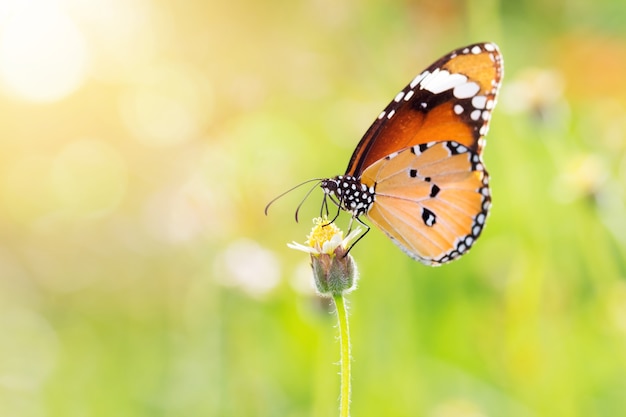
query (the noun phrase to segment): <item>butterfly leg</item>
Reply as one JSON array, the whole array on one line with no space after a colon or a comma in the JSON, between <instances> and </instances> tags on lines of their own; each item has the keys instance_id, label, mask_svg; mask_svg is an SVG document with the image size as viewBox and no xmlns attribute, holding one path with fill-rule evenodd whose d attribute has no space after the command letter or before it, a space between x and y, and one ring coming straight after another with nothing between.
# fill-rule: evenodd
<instances>
[{"instance_id":1,"label":"butterfly leg","mask_svg":"<svg viewBox=\"0 0 626 417\"><path fill-rule=\"evenodd\" d=\"M343 257L345 257L356 244L371 230L370 226L365 223L358 217L352 217L350 222L349 229L348 233L350 233L352 229L352 224L353 220L355 220L365 228L365 232L358 237L356 241L353 242L347 250Z\"/></svg>"},{"instance_id":2,"label":"butterfly leg","mask_svg":"<svg viewBox=\"0 0 626 417\"><path fill-rule=\"evenodd\" d=\"M341 210L340 206L338 206L337 211L337 212L332 219L332 220L329 221L329 223L333 223L339 216L341 212Z\"/></svg>"},{"instance_id":3,"label":"butterfly leg","mask_svg":"<svg viewBox=\"0 0 626 417\"><path fill-rule=\"evenodd\" d=\"M320 208L320 217L323 218L325 213L325 215L327 218L329 214L328 201L327 202L328 195L324 195L324 197L322 201L322 204Z\"/></svg>"},{"instance_id":4,"label":"butterfly leg","mask_svg":"<svg viewBox=\"0 0 626 417\"><path fill-rule=\"evenodd\" d=\"M341 211L341 203L335 199L332 195L326 194L323 201L321 210L320 211L320 217L324 217L324 209L326 213L326 217L328 217L329 213L328 203L327 202L326 198L329 198L337 207L337 212L332 219L328 221L328 224L332 223L338 218Z\"/></svg>"}]
</instances>

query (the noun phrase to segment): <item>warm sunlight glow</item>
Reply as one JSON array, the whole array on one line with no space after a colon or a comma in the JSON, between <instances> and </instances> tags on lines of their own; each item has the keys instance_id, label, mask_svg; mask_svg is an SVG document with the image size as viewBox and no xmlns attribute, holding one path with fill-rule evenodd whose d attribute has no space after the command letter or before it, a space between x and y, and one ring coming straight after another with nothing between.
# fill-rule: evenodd
<instances>
[{"instance_id":1,"label":"warm sunlight glow","mask_svg":"<svg viewBox=\"0 0 626 417\"><path fill-rule=\"evenodd\" d=\"M7 92L27 101L48 102L59 100L75 91L84 80L87 60L87 51L84 37L71 19L51 1L39 0L23 1L11 7L11 11L2 20L2 30L0 36L0 76Z\"/></svg>"}]
</instances>

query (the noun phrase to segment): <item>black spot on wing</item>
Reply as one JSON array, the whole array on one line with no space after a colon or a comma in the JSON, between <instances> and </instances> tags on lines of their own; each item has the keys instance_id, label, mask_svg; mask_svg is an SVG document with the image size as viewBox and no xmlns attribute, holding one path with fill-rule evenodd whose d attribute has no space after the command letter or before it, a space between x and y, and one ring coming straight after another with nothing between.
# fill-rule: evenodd
<instances>
[{"instance_id":1,"label":"black spot on wing","mask_svg":"<svg viewBox=\"0 0 626 417\"><path fill-rule=\"evenodd\" d=\"M422 216L421 216L423 221L426 226L431 227L436 223L436 217L434 213L428 209L426 208L422 208Z\"/></svg>"},{"instance_id":2,"label":"black spot on wing","mask_svg":"<svg viewBox=\"0 0 626 417\"><path fill-rule=\"evenodd\" d=\"M431 188L430 197L432 198L436 197L439 192L440 192L440 188L435 184L433 184Z\"/></svg>"}]
</instances>

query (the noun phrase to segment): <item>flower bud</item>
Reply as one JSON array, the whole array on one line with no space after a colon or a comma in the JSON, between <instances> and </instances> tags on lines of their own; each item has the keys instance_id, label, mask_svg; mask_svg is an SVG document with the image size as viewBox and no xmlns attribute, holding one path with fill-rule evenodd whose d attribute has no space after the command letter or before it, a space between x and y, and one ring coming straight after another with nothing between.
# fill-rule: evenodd
<instances>
[{"instance_id":1,"label":"flower bud","mask_svg":"<svg viewBox=\"0 0 626 417\"><path fill-rule=\"evenodd\" d=\"M335 249L333 254L327 254L325 253L318 255L311 254L311 261L316 288L320 295L327 296L331 296L348 293L355 288L358 274L356 264L352 256L346 253L346 249L340 246Z\"/></svg>"},{"instance_id":2,"label":"flower bud","mask_svg":"<svg viewBox=\"0 0 626 417\"><path fill-rule=\"evenodd\" d=\"M353 258L348 252L349 245L362 231L358 228L343 239L343 232L332 223L328 222L326 218L314 218L315 225L307 239L307 246L294 242L288 246L294 249L310 253L315 285L319 294L323 296L333 296L347 293L355 289L358 276L357 267Z\"/></svg>"}]
</instances>

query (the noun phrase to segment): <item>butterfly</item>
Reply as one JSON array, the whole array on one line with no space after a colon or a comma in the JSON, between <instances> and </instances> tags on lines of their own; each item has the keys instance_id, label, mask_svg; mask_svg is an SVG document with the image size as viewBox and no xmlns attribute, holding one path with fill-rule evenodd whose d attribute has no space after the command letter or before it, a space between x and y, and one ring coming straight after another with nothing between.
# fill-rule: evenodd
<instances>
[{"instance_id":1,"label":"butterfly","mask_svg":"<svg viewBox=\"0 0 626 417\"><path fill-rule=\"evenodd\" d=\"M327 208L326 197L362 224L369 228L360 218L364 217L380 229L410 257L427 265L436 266L457 259L468 251L482 232L491 204L489 177L482 159L489 123L503 76L503 59L495 43L478 43L452 51L435 62L415 77L391 102L379 115L358 144L350 160L345 174L321 180L320 185L325 195L323 206Z\"/></svg>"}]
</instances>

